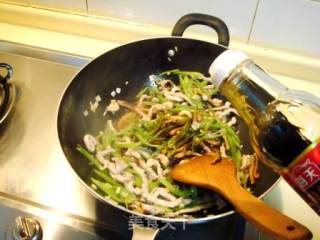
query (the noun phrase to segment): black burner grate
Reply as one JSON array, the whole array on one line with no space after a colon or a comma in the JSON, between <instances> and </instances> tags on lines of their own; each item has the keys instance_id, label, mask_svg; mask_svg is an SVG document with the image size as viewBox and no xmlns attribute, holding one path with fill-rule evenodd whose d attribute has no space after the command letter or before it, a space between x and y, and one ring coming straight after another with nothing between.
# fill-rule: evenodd
<instances>
[{"instance_id":1,"label":"black burner grate","mask_svg":"<svg viewBox=\"0 0 320 240\"><path fill-rule=\"evenodd\" d=\"M8 80L12 77L13 71L12 67L8 64L4 63L0 63L0 124L8 114L8 107L10 99L10 86L8 82ZM3 70L3 68L5 72L4 75L2 74Z\"/></svg>"}]
</instances>

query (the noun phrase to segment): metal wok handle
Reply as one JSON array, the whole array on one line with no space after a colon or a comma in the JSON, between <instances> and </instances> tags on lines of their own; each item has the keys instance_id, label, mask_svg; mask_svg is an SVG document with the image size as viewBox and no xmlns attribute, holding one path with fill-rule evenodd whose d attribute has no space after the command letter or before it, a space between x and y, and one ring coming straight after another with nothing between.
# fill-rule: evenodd
<instances>
[{"instance_id":1,"label":"metal wok handle","mask_svg":"<svg viewBox=\"0 0 320 240\"><path fill-rule=\"evenodd\" d=\"M148 228L142 228L138 226L133 226L133 232L132 239L130 240L154 240L158 233L160 229Z\"/></svg>"},{"instance_id":2,"label":"metal wok handle","mask_svg":"<svg viewBox=\"0 0 320 240\"><path fill-rule=\"evenodd\" d=\"M5 110L6 110L9 99L9 87L7 83L8 80L12 77L13 71L12 67L8 64L4 63L0 63L0 69L3 68L5 68L7 72L3 77L0 73L0 83L2 86L4 94L3 94L4 96L1 104L0 105L0 118Z\"/></svg>"},{"instance_id":3,"label":"metal wok handle","mask_svg":"<svg viewBox=\"0 0 320 240\"><path fill-rule=\"evenodd\" d=\"M0 68L4 68L8 71L7 72L5 76L2 76L0 73L0 83L4 84L11 78L13 73L13 69L12 69L11 65L4 63L0 63Z\"/></svg>"},{"instance_id":4,"label":"metal wok handle","mask_svg":"<svg viewBox=\"0 0 320 240\"><path fill-rule=\"evenodd\" d=\"M225 46L229 47L229 39L230 41L229 31L225 23L220 19L216 17L208 15L192 13L181 17L175 25L172 31L172 36L182 36L184 32L189 26L199 24L208 26L212 28L217 32L218 38L218 43Z\"/></svg>"}]
</instances>

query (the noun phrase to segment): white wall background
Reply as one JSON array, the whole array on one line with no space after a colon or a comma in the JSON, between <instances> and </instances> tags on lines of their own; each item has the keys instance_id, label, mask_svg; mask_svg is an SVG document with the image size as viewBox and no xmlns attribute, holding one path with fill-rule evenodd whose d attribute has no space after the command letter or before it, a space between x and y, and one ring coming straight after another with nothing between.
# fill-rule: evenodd
<instances>
[{"instance_id":1,"label":"white wall background","mask_svg":"<svg viewBox=\"0 0 320 240\"><path fill-rule=\"evenodd\" d=\"M306 52L310 54L320 56L320 1L302 0L260 0L257 11L250 40L251 43L264 43L269 44L283 48L291 49L300 52Z\"/></svg>"},{"instance_id":2,"label":"white wall background","mask_svg":"<svg viewBox=\"0 0 320 240\"><path fill-rule=\"evenodd\" d=\"M202 13L216 16L225 21L229 28L231 35L243 38L245 39L248 36L257 4L257 0L240 0L236 1L230 0L226 0L222 1L218 0L205 0L197 1L175 0L164 0L160 1L152 0L121 1L117 0L88 0L88 10L90 14L99 15L105 15L124 18L129 20L143 22L150 24L169 26L173 26L178 19L182 16L189 13Z\"/></svg>"},{"instance_id":3,"label":"white wall background","mask_svg":"<svg viewBox=\"0 0 320 240\"><path fill-rule=\"evenodd\" d=\"M133 1L117 0L7 0L3 2L15 3L35 7L54 9L54 10L71 12L102 17L111 17L153 25L167 26L172 27L177 20L182 16L188 13L196 12L214 15L225 21L229 28L232 37L242 40L250 44L269 46L282 48L309 55L320 56L320 0L226 0L222 1L218 0L203 0L199 1L183 0L137 0Z\"/></svg>"}]
</instances>

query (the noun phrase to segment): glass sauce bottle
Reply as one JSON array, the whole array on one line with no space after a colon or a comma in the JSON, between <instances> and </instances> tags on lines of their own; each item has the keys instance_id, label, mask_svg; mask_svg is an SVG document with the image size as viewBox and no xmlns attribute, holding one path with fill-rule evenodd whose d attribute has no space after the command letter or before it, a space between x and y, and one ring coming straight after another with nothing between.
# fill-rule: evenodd
<instances>
[{"instance_id":1,"label":"glass sauce bottle","mask_svg":"<svg viewBox=\"0 0 320 240\"><path fill-rule=\"evenodd\" d=\"M209 71L213 82L219 89L222 95L226 97L244 120L249 128L250 139L253 147L260 160L264 161L266 164L279 173L312 208L320 215L320 99L313 95L302 91L290 90L269 75L252 61L249 57L240 52L227 50L218 56L212 64Z\"/></svg>"}]
</instances>

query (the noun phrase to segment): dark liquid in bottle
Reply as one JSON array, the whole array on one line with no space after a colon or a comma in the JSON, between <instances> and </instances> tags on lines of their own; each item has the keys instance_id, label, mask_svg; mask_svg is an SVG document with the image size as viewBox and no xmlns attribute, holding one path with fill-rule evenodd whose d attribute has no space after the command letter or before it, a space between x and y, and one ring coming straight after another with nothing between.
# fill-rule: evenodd
<instances>
[{"instance_id":1,"label":"dark liquid in bottle","mask_svg":"<svg viewBox=\"0 0 320 240\"><path fill-rule=\"evenodd\" d=\"M271 160L283 167L287 167L291 162L312 143L302 135L299 128L290 123L287 119L283 114L279 112L275 114L273 119L268 125L265 129L263 129L259 135L259 143L263 151L274 158Z\"/></svg>"},{"instance_id":2,"label":"dark liquid in bottle","mask_svg":"<svg viewBox=\"0 0 320 240\"><path fill-rule=\"evenodd\" d=\"M261 132L258 136L260 147L261 145L261 150L265 153L267 157L271 155L268 160L275 163L279 166L286 168L292 162L311 144L311 141L304 137L299 128L288 121L284 115L280 113L276 113L273 119ZM299 189L298 184L289 179L285 176L284 176L287 181L306 202L320 215L320 183L319 181L313 185L309 188L304 190Z\"/></svg>"}]
</instances>

